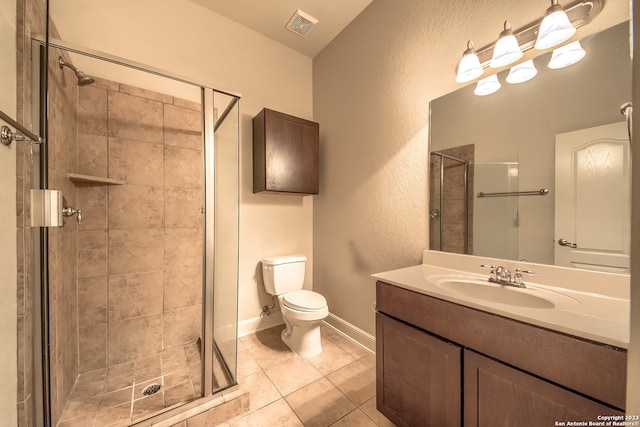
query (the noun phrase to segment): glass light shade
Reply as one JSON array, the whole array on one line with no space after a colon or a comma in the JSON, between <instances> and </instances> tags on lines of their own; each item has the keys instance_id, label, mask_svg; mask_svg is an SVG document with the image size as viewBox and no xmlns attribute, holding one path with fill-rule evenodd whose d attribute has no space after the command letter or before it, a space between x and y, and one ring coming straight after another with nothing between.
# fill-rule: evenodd
<instances>
[{"instance_id":1,"label":"glass light shade","mask_svg":"<svg viewBox=\"0 0 640 427\"><path fill-rule=\"evenodd\" d=\"M504 30L501 34L494 48L493 56L490 65L493 68L499 68L510 64L520 59L523 55L516 38L514 35L509 22L505 21L504 26Z\"/></svg>"},{"instance_id":2,"label":"glass light shade","mask_svg":"<svg viewBox=\"0 0 640 427\"><path fill-rule=\"evenodd\" d=\"M575 41L559 48L553 51L551 59L548 65L550 69L557 69L570 66L580 61L586 55L586 51L582 47L579 41Z\"/></svg>"},{"instance_id":3,"label":"glass light shade","mask_svg":"<svg viewBox=\"0 0 640 427\"><path fill-rule=\"evenodd\" d=\"M495 74L483 79L478 82L474 91L474 94L480 96L484 96L492 94L496 92L500 89L501 85L498 79L496 74Z\"/></svg>"},{"instance_id":4,"label":"glass light shade","mask_svg":"<svg viewBox=\"0 0 640 427\"><path fill-rule=\"evenodd\" d=\"M493 57L489 65L493 68L499 68L510 64L520 59L523 55L523 54L514 35L509 35L499 39L494 49Z\"/></svg>"},{"instance_id":5,"label":"glass light shade","mask_svg":"<svg viewBox=\"0 0 640 427\"><path fill-rule=\"evenodd\" d=\"M547 10L547 14L544 18L540 25L538 37L534 46L537 49L547 49L556 46L572 37L575 34L576 30L570 22L568 17L555 0L552 6Z\"/></svg>"},{"instance_id":6,"label":"glass light shade","mask_svg":"<svg viewBox=\"0 0 640 427\"><path fill-rule=\"evenodd\" d=\"M511 69L506 79L507 82L511 84L523 83L531 79L536 76L537 70L532 60L528 60L511 68Z\"/></svg>"},{"instance_id":7,"label":"glass light shade","mask_svg":"<svg viewBox=\"0 0 640 427\"><path fill-rule=\"evenodd\" d=\"M472 41L469 41L467 45L467 49L464 53L457 67L457 72L456 81L460 83L468 82L475 79L483 74L484 70L480 63Z\"/></svg>"}]
</instances>

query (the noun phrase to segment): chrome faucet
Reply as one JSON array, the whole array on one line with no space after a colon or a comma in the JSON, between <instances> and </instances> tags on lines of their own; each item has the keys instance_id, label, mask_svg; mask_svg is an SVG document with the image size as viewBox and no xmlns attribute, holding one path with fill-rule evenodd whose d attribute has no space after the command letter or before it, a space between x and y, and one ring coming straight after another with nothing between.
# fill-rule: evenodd
<instances>
[{"instance_id":1,"label":"chrome faucet","mask_svg":"<svg viewBox=\"0 0 640 427\"><path fill-rule=\"evenodd\" d=\"M523 281L523 274L536 274L530 270L522 270L519 266L515 271L513 277L509 268L502 266L495 266L482 264L481 267L491 269L491 273L495 276L490 276L488 280L489 282L507 286L510 286L522 288L526 287Z\"/></svg>"},{"instance_id":2,"label":"chrome faucet","mask_svg":"<svg viewBox=\"0 0 640 427\"><path fill-rule=\"evenodd\" d=\"M511 282L511 274L510 270L506 267L502 266L497 266L494 271L495 275L495 280L498 281L502 281Z\"/></svg>"}]
</instances>

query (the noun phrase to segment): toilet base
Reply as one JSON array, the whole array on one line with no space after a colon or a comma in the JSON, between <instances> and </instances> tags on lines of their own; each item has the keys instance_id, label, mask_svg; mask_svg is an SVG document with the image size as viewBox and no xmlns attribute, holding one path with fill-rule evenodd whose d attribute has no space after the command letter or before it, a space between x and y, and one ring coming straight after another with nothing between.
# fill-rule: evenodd
<instances>
[{"instance_id":1,"label":"toilet base","mask_svg":"<svg viewBox=\"0 0 640 427\"><path fill-rule=\"evenodd\" d=\"M320 322L315 322L311 325L297 326L293 327L290 323L285 320L286 328L282 331L281 336L282 341L295 353L304 357L311 357L319 354L323 351L321 340Z\"/></svg>"}]
</instances>

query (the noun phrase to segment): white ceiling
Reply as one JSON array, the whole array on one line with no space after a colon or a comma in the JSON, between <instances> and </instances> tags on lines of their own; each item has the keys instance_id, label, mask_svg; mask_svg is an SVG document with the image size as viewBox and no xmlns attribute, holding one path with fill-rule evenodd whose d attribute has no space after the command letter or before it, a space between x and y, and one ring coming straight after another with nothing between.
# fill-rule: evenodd
<instances>
[{"instance_id":1,"label":"white ceiling","mask_svg":"<svg viewBox=\"0 0 640 427\"><path fill-rule=\"evenodd\" d=\"M285 45L290 47L310 57L314 57L327 45L363 10L370 4L372 0L191 0L194 2ZM286 29L285 26L298 8L319 21L304 38Z\"/></svg>"}]
</instances>

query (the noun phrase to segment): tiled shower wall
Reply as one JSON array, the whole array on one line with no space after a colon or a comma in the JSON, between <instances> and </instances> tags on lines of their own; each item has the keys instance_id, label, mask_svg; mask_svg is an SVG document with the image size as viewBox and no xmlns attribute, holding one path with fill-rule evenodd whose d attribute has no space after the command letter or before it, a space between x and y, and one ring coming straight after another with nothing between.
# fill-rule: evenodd
<instances>
[{"instance_id":1,"label":"tiled shower wall","mask_svg":"<svg viewBox=\"0 0 640 427\"><path fill-rule=\"evenodd\" d=\"M78 184L78 206L83 212L83 223L79 226L78 245L79 373L156 355L166 349L193 343L201 336L203 265L203 181L202 118L200 104L110 81L97 79L95 84L79 88L78 107L78 173L118 180L122 185Z\"/></svg>"}]
</instances>

